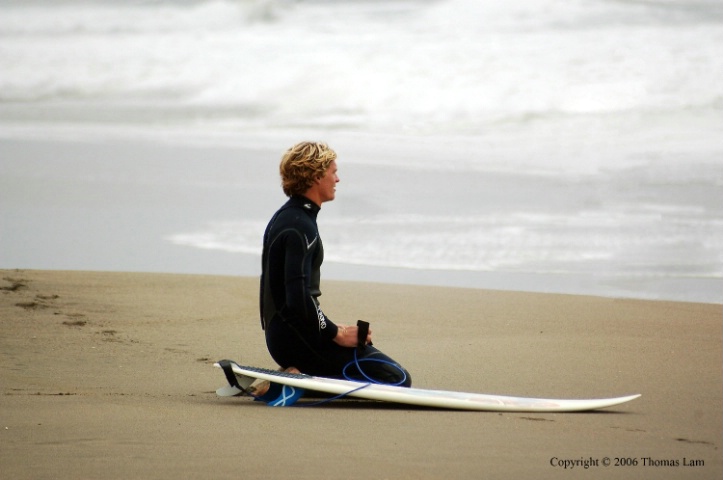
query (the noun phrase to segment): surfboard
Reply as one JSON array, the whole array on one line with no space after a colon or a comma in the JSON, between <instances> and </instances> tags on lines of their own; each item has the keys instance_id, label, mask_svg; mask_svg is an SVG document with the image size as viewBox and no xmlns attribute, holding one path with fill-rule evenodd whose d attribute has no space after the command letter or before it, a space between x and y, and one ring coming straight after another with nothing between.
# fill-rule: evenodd
<instances>
[{"instance_id":1,"label":"surfboard","mask_svg":"<svg viewBox=\"0 0 723 480\"><path fill-rule=\"evenodd\" d=\"M213 364L224 371L228 385L220 388L215 392L222 397L243 395L255 379L265 380L282 387L277 389L274 398L264 399L270 406L290 406L296 403L305 391L323 392L327 394L386 402L391 402L423 407L433 407L443 409L508 412L579 412L606 408L629 402L642 396L638 394L611 398L595 399L552 399L519 397L416 388L409 388L282 372L268 369L241 365L229 360L223 360Z\"/></svg>"}]
</instances>

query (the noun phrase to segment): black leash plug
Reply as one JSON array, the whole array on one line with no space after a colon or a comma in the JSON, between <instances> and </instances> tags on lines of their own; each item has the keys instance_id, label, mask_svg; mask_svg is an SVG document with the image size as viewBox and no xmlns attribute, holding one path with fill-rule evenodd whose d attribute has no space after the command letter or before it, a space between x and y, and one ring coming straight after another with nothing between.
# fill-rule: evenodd
<instances>
[{"instance_id":1,"label":"black leash plug","mask_svg":"<svg viewBox=\"0 0 723 480\"><path fill-rule=\"evenodd\" d=\"M358 342L357 347L361 352L365 348L369 330L370 325L368 322L361 320L357 320L358 334Z\"/></svg>"}]
</instances>

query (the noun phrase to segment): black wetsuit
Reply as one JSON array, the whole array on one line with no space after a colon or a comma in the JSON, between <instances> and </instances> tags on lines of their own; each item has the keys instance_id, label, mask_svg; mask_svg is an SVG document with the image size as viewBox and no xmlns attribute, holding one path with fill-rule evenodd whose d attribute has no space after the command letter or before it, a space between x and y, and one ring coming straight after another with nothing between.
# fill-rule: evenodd
<instances>
[{"instance_id":1,"label":"black wetsuit","mask_svg":"<svg viewBox=\"0 0 723 480\"><path fill-rule=\"evenodd\" d=\"M294 366L304 373L317 376L340 377L345 366L354 359L355 348L341 347L333 341L339 329L323 312L318 301L320 294L320 267L323 261L323 246L317 227L316 220L320 207L304 197L294 195L277 211L270 221L264 234L260 296L261 323L265 331L267 346L272 357L283 368ZM360 364L365 373L376 380L387 383L399 383L406 377L402 384L406 386L411 385L411 378L407 372L383 363L365 362ZM374 358L397 363L372 346L368 346L358 353L359 358ZM351 377L359 378L357 370L351 366L346 373Z\"/></svg>"}]
</instances>

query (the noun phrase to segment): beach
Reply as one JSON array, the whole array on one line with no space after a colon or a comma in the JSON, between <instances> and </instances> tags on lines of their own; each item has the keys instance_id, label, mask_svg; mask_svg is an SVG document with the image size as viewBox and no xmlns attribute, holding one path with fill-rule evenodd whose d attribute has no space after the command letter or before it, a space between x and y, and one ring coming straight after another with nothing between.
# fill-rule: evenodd
<instances>
[{"instance_id":1,"label":"beach","mask_svg":"<svg viewBox=\"0 0 723 480\"><path fill-rule=\"evenodd\" d=\"M442 478L721 478L722 397L721 305L456 288L335 281L322 284L324 311L338 323L354 323L359 317L372 323L375 344L406 365L417 387L552 398L592 398L642 393L636 401L595 413L555 414L455 412L346 400L308 408L271 408L244 398L218 398L213 391L226 382L212 362L225 358L273 369L258 322L256 277L24 270L0 271L0 344L2 374L0 466L6 478L349 478L431 479Z\"/></svg>"},{"instance_id":2,"label":"beach","mask_svg":"<svg viewBox=\"0 0 723 480\"><path fill-rule=\"evenodd\" d=\"M718 1L518 0L259 1L213 0L0 0L0 415L0 475L3 479L252 478L406 479L721 478L723 299L723 55L723 9ZM213 362L223 359L274 369L258 320L258 282L263 230L285 199L278 176L279 159L292 144L306 140L327 142L338 154L337 199L324 204L317 221L324 246L321 305L335 323L371 322L375 344L410 370L415 387L516 396L583 399L642 394L634 401L598 412L562 414L458 412L346 399L310 408L270 408L245 398L219 398L214 391L227 383Z\"/></svg>"}]
</instances>

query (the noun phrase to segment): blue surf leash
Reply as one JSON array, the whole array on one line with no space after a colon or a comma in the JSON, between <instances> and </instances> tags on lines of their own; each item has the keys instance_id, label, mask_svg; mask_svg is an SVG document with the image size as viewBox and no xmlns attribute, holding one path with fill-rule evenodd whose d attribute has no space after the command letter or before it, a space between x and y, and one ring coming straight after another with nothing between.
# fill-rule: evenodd
<instances>
[{"instance_id":1,"label":"blue surf leash","mask_svg":"<svg viewBox=\"0 0 723 480\"><path fill-rule=\"evenodd\" d=\"M356 388L333 397L309 404L297 405L296 401L303 395L303 389L272 383L268 392L261 396L253 396L255 400L262 401L271 406L289 406L306 407L319 406L348 396L353 393L373 385L382 385L399 386L406 382L407 378L406 371L396 363L384 359L374 358L359 358L359 353L363 352L366 347L370 323L358 319L357 325L358 329L357 346L354 350L354 359L346 364L342 370L343 378L349 381L359 382L359 378L354 378L346 371L353 366L366 381ZM397 369L402 373L402 378L399 382L390 383L377 380L368 375L360 365L365 362L373 362L385 364Z\"/></svg>"}]
</instances>

